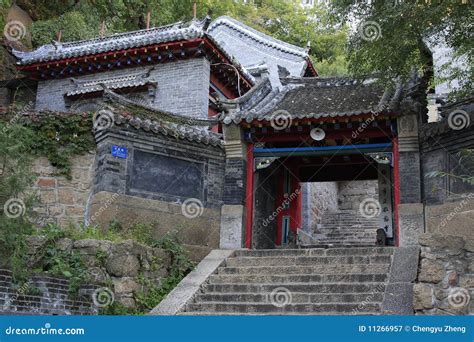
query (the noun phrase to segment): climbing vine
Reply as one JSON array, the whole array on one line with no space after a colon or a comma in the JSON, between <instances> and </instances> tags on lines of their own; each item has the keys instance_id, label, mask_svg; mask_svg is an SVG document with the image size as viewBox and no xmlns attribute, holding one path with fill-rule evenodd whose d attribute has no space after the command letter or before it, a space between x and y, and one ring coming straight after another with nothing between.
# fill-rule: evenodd
<instances>
[{"instance_id":1,"label":"climbing vine","mask_svg":"<svg viewBox=\"0 0 474 342\"><path fill-rule=\"evenodd\" d=\"M58 169L58 173L70 178L71 166L71 157L89 152L95 148L95 144L92 132L92 115L88 113L79 114L49 113L28 116L24 123L34 132L33 143L33 154L39 156L46 156L52 165Z\"/></svg>"}]
</instances>

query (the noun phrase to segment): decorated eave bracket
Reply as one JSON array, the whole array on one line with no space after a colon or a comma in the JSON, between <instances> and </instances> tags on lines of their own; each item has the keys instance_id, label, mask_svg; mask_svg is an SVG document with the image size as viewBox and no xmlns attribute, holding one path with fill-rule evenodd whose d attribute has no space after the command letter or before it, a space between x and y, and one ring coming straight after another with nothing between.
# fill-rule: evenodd
<instances>
[{"instance_id":1,"label":"decorated eave bracket","mask_svg":"<svg viewBox=\"0 0 474 342\"><path fill-rule=\"evenodd\" d=\"M374 153L366 153L364 154L371 158L379 164L387 165L388 163L392 168L393 166L393 153L391 152L378 152Z\"/></svg>"},{"instance_id":2,"label":"decorated eave bracket","mask_svg":"<svg viewBox=\"0 0 474 342\"><path fill-rule=\"evenodd\" d=\"M271 165L278 159L280 158L278 157L259 157L254 159L254 171L257 171L268 168Z\"/></svg>"}]
</instances>

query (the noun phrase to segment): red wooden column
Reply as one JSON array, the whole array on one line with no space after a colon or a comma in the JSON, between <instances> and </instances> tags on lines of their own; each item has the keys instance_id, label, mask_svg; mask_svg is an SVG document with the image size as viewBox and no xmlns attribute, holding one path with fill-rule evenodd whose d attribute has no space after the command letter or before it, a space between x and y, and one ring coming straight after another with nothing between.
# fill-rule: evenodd
<instances>
[{"instance_id":1,"label":"red wooden column","mask_svg":"<svg viewBox=\"0 0 474 342\"><path fill-rule=\"evenodd\" d=\"M394 202L395 222L395 246L399 247L399 222L398 209L400 201L400 190L399 167L399 160L398 141L398 137L393 137L392 140L393 164L393 174L394 198L395 204Z\"/></svg>"},{"instance_id":2,"label":"red wooden column","mask_svg":"<svg viewBox=\"0 0 474 342\"><path fill-rule=\"evenodd\" d=\"M245 244L245 248L251 248L252 244L252 231L253 219L254 185L254 181L253 158L253 144L249 143L247 146L247 166L246 189L246 198L245 202L246 208L246 221Z\"/></svg>"}]
</instances>

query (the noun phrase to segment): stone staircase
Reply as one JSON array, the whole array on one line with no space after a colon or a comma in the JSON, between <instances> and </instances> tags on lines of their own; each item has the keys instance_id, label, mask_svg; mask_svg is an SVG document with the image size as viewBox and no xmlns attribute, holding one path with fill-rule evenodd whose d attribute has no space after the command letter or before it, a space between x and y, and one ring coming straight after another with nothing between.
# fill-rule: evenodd
<instances>
[{"instance_id":1,"label":"stone staircase","mask_svg":"<svg viewBox=\"0 0 474 342\"><path fill-rule=\"evenodd\" d=\"M379 217L370 218L362 216L358 211L350 210L342 210L335 212L328 212L321 217L321 222L316 225L311 235L310 241L305 241L302 245L305 247L330 247L363 246L375 246L377 242L377 237L376 232L379 227Z\"/></svg>"},{"instance_id":2,"label":"stone staircase","mask_svg":"<svg viewBox=\"0 0 474 342\"><path fill-rule=\"evenodd\" d=\"M179 310L179 314L192 315L250 315L309 315L336 315L340 314L373 315L381 313L384 295L388 281L394 248L369 247L371 248L352 248L261 250L238 250L224 260L200 286L189 301ZM181 297L178 293L174 297Z\"/></svg>"}]
</instances>

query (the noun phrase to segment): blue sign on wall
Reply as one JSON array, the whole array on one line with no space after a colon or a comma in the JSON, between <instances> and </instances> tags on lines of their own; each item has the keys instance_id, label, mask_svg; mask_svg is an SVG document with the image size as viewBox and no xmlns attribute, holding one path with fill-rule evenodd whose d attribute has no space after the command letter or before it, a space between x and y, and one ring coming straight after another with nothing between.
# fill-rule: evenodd
<instances>
[{"instance_id":1,"label":"blue sign on wall","mask_svg":"<svg viewBox=\"0 0 474 342\"><path fill-rule=\"evenodd\" d=\"M128 148L115 145L112 145L111 150L112 157L113 156L119 158L124 158L124 160L127 156L127 149Z\"/></svg>"}]
</instances>

